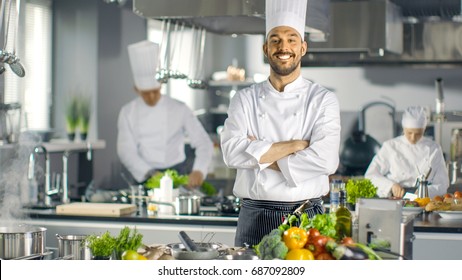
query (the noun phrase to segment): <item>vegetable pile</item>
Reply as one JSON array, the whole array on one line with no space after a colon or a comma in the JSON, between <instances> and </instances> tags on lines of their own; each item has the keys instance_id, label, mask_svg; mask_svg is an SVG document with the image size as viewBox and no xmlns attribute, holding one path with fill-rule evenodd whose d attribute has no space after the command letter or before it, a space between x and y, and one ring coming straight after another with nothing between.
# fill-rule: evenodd
<instances>
[{"instance_id":1,"label":"vegetable pile","mask_svg":"<svg viewBox=\"0 0 462 280\"><path fill-rule=\"evenodd\" d=\"M172 179L173 184L173 188L179 188L180 186L184 186L188 185L189 177L188 175L181 175L175 170L168 169L164 172L158 172L152 176L145 182L144 186L148 189L160 188L160 181L162 177L166 174ZM204 181L200 188L203 193L210 196L214 195L218 192L213 185L208 182Z\"/></svg>"},{"instance_id":2,"label":"vegetable pile","mask_svg":"<svg viewBox=\"0 0 462 280\"><path fill-rule=\"evenodd\" d=\"M351 237L345 237L339 240L336 233L335 228L336 221L335 214L319 214L310 219L305 212L299 218L295 215L290 215L286 219L279 227L263 237L259 244L255 245L254 249L259 258L263 260L279 259L292 260L333 260L338 259L361 260L365 259L378 260L382 258L374 252L374 250L363 244L359 243L355 243Z\"/></svg>"}]
</instances>

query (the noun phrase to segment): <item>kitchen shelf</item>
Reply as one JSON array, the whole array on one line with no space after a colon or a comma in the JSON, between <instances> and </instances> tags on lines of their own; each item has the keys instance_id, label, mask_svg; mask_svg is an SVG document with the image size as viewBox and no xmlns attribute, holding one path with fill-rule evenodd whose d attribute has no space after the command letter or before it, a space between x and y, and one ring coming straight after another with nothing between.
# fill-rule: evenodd
<instances>
[{"instance_id":1,"label":"kitchen shelf","mask_svg":"<svg viewBox=\"0 0 462 280\"><path fill-rule=\"evenodd\" d=\"M46 148L48 152L53 152L76 151L85 151L89 149L89 148L94 150L98 149L102 149L106 148L106 140L77 141L70 141L66 139L53 139L49 142L42 143L45 148Z\"/></svg>"}]
</instances>

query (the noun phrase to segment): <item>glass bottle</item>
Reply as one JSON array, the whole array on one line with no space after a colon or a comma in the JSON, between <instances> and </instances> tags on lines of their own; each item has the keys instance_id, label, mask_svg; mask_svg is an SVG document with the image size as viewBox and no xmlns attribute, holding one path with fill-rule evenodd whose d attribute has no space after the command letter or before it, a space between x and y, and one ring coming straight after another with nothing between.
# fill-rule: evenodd
<instances>
[{"instance_id":1,"label":"glass bottle","mask_svg":"<svg viewBox=\"0 0 462 280\"><path fill-rule=\"evenodd\" d=\"M339 195L340 191L344 189L344 185L343 181L338 179L335 179L331 181L330 186L330 190L329 211L334 214L337 210L339 206Z\"/></svg>"},{"instance_id":2,"label":"glass bottle","mask_svg":"<svg viewBox=\"0 0 462 280\"><path fill-rule=\"evenodd\" d=\"M336 225L337 236L339 240L340 240L345 237L351 237L352 223L352 215L349 209L347 208L346 203L346 192L342 190L342 191L339 192L339 206L336 212L336 220L337 218Z\"/></svg>"}]
</instances>

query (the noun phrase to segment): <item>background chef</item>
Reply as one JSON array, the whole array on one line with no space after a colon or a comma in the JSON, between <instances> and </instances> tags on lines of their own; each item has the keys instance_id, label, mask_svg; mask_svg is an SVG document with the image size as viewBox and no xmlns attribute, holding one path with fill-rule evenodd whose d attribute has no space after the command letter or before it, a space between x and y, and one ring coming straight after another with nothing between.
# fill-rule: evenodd
<instances>
[{"instance_id":1,"label":"background chef","mask_svg":"<svg viewBox=\"0 0 462 280\"><path fill-rule=\"evenodd\" d=\"M403 135L384 142L381 148L377 153L371 162L364 176L371 180L374 185L378 187L378 195L381 197L403 197L406 191L405 188L415 188L416 180L420 175L427 173L431 166L431 172L428 179L429 182L428 191L430 199L437 195L444 195L449 187L449 179L441 147L435 142L429 138L423 137L427 122L425 108L418 106L411 106L404 111L402 119Z\"/></svg>"},{"instance_id":2,"label":"background chef","mask_svg":"<svg viewBox=\"0 0 462 280\"><path fill-rule=\"evenodd\" d=\"M128 46L128 51L134 82L134 89L138 96L127 104L122 107L119 114L118 122L117 153L122 163L128 170L136 181L143 182L156 172L171 169L177 170L179 174L189 174L189 187L200 186L205 178L213 153L213 144L209 136L199 121L185 104L166 95L161 94L161 85L155 78L156 70L158 62L159 46L151 41L142 41ZM186 138L188 139L191 147L195 149L195 158L192 167L187 164L184 147Z\"/></svg>"},{"instance_id":3,"label":"background chef","mask_svg":"<svg viewBox=\"0 0 462 280\"><path fill-rule=\"evenodd\" d=\"M321 198L329 189L329 175L335 172L339 163L340 117L338 100L334 94L323 87L306 79L301 76L301 59L307 50L307 44L304 38L307 0L275 1L266 0L266 28L267 36L262 49L271 66L269 78L263 82L241 90L235 94L231 101L221 137L221 143L225 162L229 167L238 169L233 191L236 196L242 199L235 240L236 247L245 244L256 245L263 236L280 225L285 215L291 213L309 199L311 203L305 211L310 218L324 211Z\"/></svg>"}]
</instances>

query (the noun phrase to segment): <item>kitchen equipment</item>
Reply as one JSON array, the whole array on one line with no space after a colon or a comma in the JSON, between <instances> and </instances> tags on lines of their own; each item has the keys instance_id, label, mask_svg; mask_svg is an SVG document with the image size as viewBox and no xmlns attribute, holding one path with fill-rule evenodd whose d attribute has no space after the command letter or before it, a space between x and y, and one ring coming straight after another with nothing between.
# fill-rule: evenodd
<instances>
[{"instance_id":1,"label":"kitchen equipment","mask_svg":"<svg viewBox=\"0 0 462 280\"><path fill-rule=\"evenodd\" d=\"M94 203L78 202L66 204L56 206L56 214L61 215L70 215L93 216L106 216L117 217L125 215L129 215L136 212L136 205L127 204L105 203Z\"/></svg>"},{"instance_id":2,"label":"kitchen equipment","mask_svg":"<svg viewBox=\"0 0 462 280\"><path fill-rule=\"evenodd\" d=\"M391 113L393 124L393 135L396 136L397 132L395 118L395 108L391 105L384 102L378 101L376 102L372 102L367 104L360 110L358 118L358 130L353 132L351 136L345 141L340 156L340 161L344 169L342 173L349 176L364 175L372 159L379 150L381 146L379 142L365 132L365 114L366 110L373 106L382 105L389 107L391 109Z\"/></svg>"},{"instance_id":3,"label":"kitchen equipment","mask_svg":"<svg viewBox=\"0 0 462 280\"><path fill-rule=\"evenodd\" d=\"M69 258L66 256L72 256L72 260L91 260L92 256L91 251L86 243L86 235L62 235L56 234L58 241L58 250L60 258Z\"/></svg>"},{"instance_id":4,"label":"kitchen equipment","mask_svg":"<svg viewBox=\"0 0 462 280\"><path fill-rule=\"evenodd\" d=\"M201 247L192 241L188 235L183 231L179 231L179 238L184 246L184 248L171 248L172 255L175 259L184 260L206 260L218 258L219 254L218 250L213 248L207 247Z\"/></svg>"},{"instance_id":5,"label":"kitchen equipment","mask_svg":"<svg viewBox=\"0 0 462 280\"><path fill-rule=\"evenodd\" d=\"M202 27L198 33L197 44L196 42L198 52L196 61L197 68L196 73L191 74L191 78L187 79L187 83L190 88L197 89L206 89L208 86L207 82L203 79L203 70L204 72L203 61L205 48L206 36L206 30Z\"/></svg>"},{"instance_id":6,"label":"kitchen equipment","mask_svg":"<svg viewBox=\"0 0 462 280\"><path fill-rule=\"evenodd\" d=\"M402 215L402 200L367 198L360 198L356 204L358 215L358 242L369 245L379 246L380 250L379 255L384 251L388 251L396 255L397 254L404 259L412 259L412 242L414 238L413 231L413 227L415 215Z\"/></svg>"},{"instance_id":7,"label":"kitchen equipment","mask_svg":"<svg viewBox=\"0 0 462 280\"><path fill-rule=\"evenodd\" d=\"M200 196L192 195L181 195L177 197L175 202L176 206L176 213L182 215L195 215L199 214L200 210L201 197Z\"/></svg>"},{"instance_id":8,"label":"kitchen equipment","mask_svg":"<svg viewBox=\"0 0 462 280\"><path fill-rule=\"evenodd\" d=\"M192 195L180 195L175 198L175 202L174 203L162 202L163 201L150 200L147 205L151 204L164 205L174 208L172 212L178 215L198 215L200 212L201 197L200 196Z\"/></svg>"},{"instance_id":9,"label":"kitchen equipment","mask_svg":"<svg viewBox=\"0 0 462 280\"><path fill-rule=\"evenodd\" d=\"M3 139L4 143L17 143L19 139L20 132L21 126L21 103L10 103L8 104L0 104L0 137Z\"/></svg>"},{"instance_id":10,"label":"kitchen equipment","mask_svg":"<svg viewBox=\"0 0 462 280\"><path fill-rule=\"evenodd\" d=\"M186 233L187 232L181 231L179 233L179 238L184 246L188 251L199 251L199 247L194 243Z\"/></svg>"},{"instance_id":11,"label":"kitchen equipment","mask_svg":"<svg viewBox=\"0 0 462 280\"><path fill-rule=\"evenodd\" d=\"M33 255L37 254L42 255L45 253L46 239L46 228L42 227L38 227L21 224L22 225L17 225L5 227L0 227L0 259L11 259Z\"/></svg>"}]
</instances>

